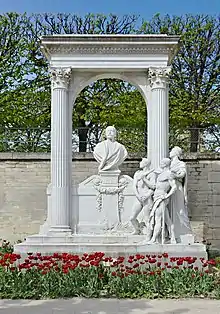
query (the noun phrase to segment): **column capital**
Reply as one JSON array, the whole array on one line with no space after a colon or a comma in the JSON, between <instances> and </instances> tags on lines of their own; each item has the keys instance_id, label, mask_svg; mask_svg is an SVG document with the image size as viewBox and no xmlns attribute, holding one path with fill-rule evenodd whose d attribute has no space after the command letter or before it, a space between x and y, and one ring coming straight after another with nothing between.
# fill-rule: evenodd
<instances>
[{"instance_id":1,"label":"column capital","mask_svg":"<svg viewBox=\"0 0 220 314\"><path fill-rule=\"evenodd\" d=\"M50 68L50 72L52 84L52 88L55 89L57 88L68 89L68 88L70 81L71 77L71 73L72 69L70 67L68 68Z\"/></svg>"},{"instance_id":2,"label":"column capital","mask_svg":"<svg viewBox=\"0 0 220 314\"><path fill-rule=\"evenodd\" d=\"M171 67L167 67L150 67L148 70L148 77L150 85L150 86L152 89L161 88L167 88L168 86L168 80L171 69Z\"/></svg>"}]
</instances>

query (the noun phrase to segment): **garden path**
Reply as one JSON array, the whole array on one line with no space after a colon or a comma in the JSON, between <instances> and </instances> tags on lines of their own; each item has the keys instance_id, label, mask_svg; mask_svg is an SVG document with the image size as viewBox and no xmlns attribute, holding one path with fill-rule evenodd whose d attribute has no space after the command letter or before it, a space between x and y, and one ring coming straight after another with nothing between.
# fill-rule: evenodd
<instances>
[{"instance_id":1,"label":"garden path","mask_svg":"<svg viewBox=\"0 0 220 314\"><path fill-rule=\"evenodd\" d=\"M220 301L216 300L197 299L183 300L128 300L106 299L91 299L73 298L75 299L45 300L0 300L0 314L40 314L38 313L47 314L126 314L200 314L205 314L209 313L216 314L220 314Z\"/></svg>"}]
</instances>

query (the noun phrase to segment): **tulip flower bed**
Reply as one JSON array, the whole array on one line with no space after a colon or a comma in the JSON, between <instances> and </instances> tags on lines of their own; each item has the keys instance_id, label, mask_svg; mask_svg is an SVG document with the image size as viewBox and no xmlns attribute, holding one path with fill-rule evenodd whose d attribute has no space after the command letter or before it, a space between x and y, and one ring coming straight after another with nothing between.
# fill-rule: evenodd
<instances>
[{"instance_id":1,"label":"tulip flower bed","mask_svg":"<svg viewBox=\"0 0 220 314\"><path fill-rule=\"evenodd\" d=\"M180 258L169 257L167 252L157 256L153 255L138 255L130 256L126 259L123 257L113 258L105 256L104 253L97 252L93 254L83 254L82 256L65 253L61 254L55 253L50 256L43 256L39 253L34 254L29 253L23 261L18 254L10 253L0 253L0 298L12 298L33 299L75 297L106 297L129 298L166 298L195 297L209 297L220 298L220 279L217 272L212 269L216 264L215 260L206 261L202 259L198 260L190 257ZM202 264L202 269L198 269L196 265L198 262Z\"/></svg>"}]
</instances>

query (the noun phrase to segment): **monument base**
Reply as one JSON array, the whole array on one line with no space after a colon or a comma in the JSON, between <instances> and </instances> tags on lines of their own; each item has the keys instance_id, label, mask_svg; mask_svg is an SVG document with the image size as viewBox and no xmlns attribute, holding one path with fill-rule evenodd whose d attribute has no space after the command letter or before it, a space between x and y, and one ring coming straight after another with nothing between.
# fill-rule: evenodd
<instances>
[{"instance_id":1,"label":"monument base","mask_svg":"<svg viewBox=\"0 0 220 314\"><path fill-rule=\"evenodd\" d=\"M14 245L14 253L24 254L30 252L35 253L39 252L43 254L49 254L57 252L62 253L64 252L76 254L102 252L109 256L115 257L120 256L126 256L133 255L138 253L143 254L151 254L158 255L166 252L171 257L185 257L187 256L207 259L206 245L196 243L188 245L184 244L142 244L145 239L145 235L91 235L75 234L77 235L65 236L56 236L34 235L27 238L25 242Z\"/></svg>"}]
</instances>

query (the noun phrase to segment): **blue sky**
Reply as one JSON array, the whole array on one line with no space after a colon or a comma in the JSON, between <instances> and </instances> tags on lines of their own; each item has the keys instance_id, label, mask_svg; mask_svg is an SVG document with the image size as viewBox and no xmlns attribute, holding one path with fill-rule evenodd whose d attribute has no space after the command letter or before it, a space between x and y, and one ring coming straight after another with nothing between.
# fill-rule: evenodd
<instances>
[{"instance_id":1,"label":"blue sky","mask_svg":"<svg viewBox=\"0 0 220 314\"><path fill-rule=\"evenodd\" d=\"M158 13L164 14L179 15L187 13L197 14L195 13L212 14L220 14L220 0L0 0L0 12L2 13L11 11L32 13L49 12L57 13L58 12L69 12L84 15L87 13L102 13L106 14L113 13L120 15L133 13L138 14L142 17L149 18Z\"/></svg>"}]
</instances>

